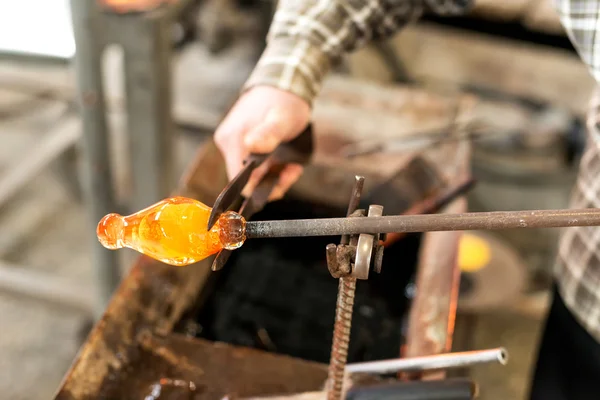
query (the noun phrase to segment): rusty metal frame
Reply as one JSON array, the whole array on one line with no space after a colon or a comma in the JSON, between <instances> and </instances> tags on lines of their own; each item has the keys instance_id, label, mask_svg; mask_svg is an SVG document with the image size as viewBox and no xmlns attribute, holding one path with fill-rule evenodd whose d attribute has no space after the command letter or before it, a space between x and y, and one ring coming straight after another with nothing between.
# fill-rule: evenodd
<instances>
[{"instance_id":1,"label":"rusty metal frame","mask_svg":"<svg viewBox=\"0 0 600 400\"><path fill-rule=\"evenodd\" d=\"M127 276L123 279L103 316L93 329L66 376L55 398L60 399L92 399L97 397L115 369L133 362L136 356L138 333L146 331L162 335L170 333L178 320L200 291L210 272L210 258L187 268L174 268L143 256L135 262ZM182 195L195 198L208 204L213 203L218 194L218 188L224 186L227 181L222 158L215 145L211 141L201 151L184 179L189 185L177 192ZM214 171L209 175L193 173L202 170Z\"/></svg>"},{"instance_id":2,"label":"rusty metal frame","mask_svg":"<svg viewBox=\"0 0 600 400\"><path fill-rule=\"evenodd\" d=\"M409 318L409 328L404 357L432 355L451 351L455 324L459 291L460 272L457 260L458 252L458 245L462 232L458 231L425 233L420 253L416 285L418 289L414 299ZM469 161L471 148L467 143L463 143L458 146L455 156L455 176L451 179L463 180L469 177ZM467 202L465 198L460 198L447 206L442 212L449 213L459 213L467 211ZM437 371L424 374L424 378L434 379L444 377L444 372Z\"/></svg>"}]
</instances>

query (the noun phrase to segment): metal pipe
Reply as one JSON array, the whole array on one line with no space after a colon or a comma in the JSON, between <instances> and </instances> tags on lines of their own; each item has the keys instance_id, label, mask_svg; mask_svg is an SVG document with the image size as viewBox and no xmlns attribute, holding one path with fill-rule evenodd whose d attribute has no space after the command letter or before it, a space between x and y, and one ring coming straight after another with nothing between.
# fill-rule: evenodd
<instances>
[{"instance_id":1,"label":"metal pipe","mask_svg":"<svg viewBox=\"0 0 600 400\"><path fill-rule=\"evenodd\" d=\"M432 214L437 213L438 211L469 191L474 187L476 182L474 178L470 178L457 186L451 188L439 197L427 199L425 201L415 204L414 206L402 213L402 215L409 215ZM397 232L388 234L386 239L383 246L387 247L405 237L406 233L398 233Z\"/></svg>"},{"instance_id":2,"label":"metal pipe","mask_svg":"<svg viewBox=\"0 0 600 400\"><path fill-rule=\"evenodd\" d=\"M133 186L131 200L129 206L134 210L140 210L169 195L175 184L173 165L173 145L175 133L172 114L171 51L172 21L169 17L170 13L168 8L136 14L120 14L108 13L103 16L107 24L107 39L112 43L120 45L123 49L124 63L123 67L125 82L127 124Z\"/></svg>"},{"instance_id":3,"label":"metal pipe","mask_svg":"<svg viewBox=\"0 0 600 400\"><path fill-rule=\"evenodd\" d=\"M466 213L454 214L415 215L388 216L365 218L337 218L267 221L248 221L246 229L247 238L297 237L312 236L330 236L365 233L369 234L403 232L457 231L464 230L496 230L518 228L542 228L588 226L600 226L600 209L587 209L573 210L540 210Z\"/></svg>"},{"instance_id":4,"label":"metal pipe","mask_svg":"<svg viewBox=\"0 0 600 400\"><path fill-rule=\"evenodd\" d=\"M369 362L348 364L346 368L346 372L354 373L385 374L399 372L418 372L422 371L443 369L464 367L484 363L498 362L503 365L506 365L508 358L507 350L501 347L493 349L476 351L450 353L427 356L386 360Z\"/></svg>"},{"instance_id":5,"label":"metal pipe","mask_svg":"<svg viewBox=\"0 0 600 400\"><path fill-rule=\"evenodd\" d=\"M101 42L102 28L96 3L92 0L70 0L74 37L76 46L75 65L77 81L77 93L83 127L82 145L83 159L81 165L82 185L90 223L93 227L105 215L115 209L115 203L112 173L110 167L110 154L106 116L105 96L103 87L102 60L103 46ZM120 280L118 255L104 248L98 242L94 233L90 237L93 254L93 266L99 294L95 310L96 318L101 316Z\"/></svg>"}]
</instances>

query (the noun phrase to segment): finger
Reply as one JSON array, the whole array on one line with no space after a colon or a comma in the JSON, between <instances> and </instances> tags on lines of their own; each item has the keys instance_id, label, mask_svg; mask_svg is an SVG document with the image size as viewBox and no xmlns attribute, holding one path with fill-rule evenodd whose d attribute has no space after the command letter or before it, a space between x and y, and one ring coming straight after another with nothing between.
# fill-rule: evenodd
<instances>
[{"instance_id":1,"label":"finger","mask_svg":"<svg viewBox=\"0 0 600 400\"><path fill-rule=\"evenodd\" d=\"M303 166L299 164L290 164L285 167L285 169L281 172L278 183L271 193L269 197L269 201L273 201L280 200L285 194L298 180L301 176L303 172Z\"/></svg>"},{"instance_id":2,"label":"finger","mask_svg":"<svg viewBox=\"0 0 600 400\"><path fill-rule=\"evenodd\" d=\"M239 173L243 166L243 161L247 156L247 152L244 152L241 148L231 145L229 150L225 150L224 154L227 173L230 180L234 178Z\"/></svg>"},{"instance_id":3,"label":"finger","mask_svg":"<svg viewBox=\"0 0 600 400\"><path fill-rule=\"evenodd\" d=\"M227 173L229 179L233 179L240 171L243 165L243 161L247 156L248 154L245 148L242 144L242 137L243 133L242 129L235 129L230 126L224 125L215 134L215 142L221 153L224 159Z\"/></svg>"},{"instance_id":4,"label":"finger","mask_svg":"<svg viewBox=\"0 0 600 400\"><path fill-rule=\"evenodd\" d=\"M301 131L295 132L295 126L289 122L290 118L286 118L286 113L282 110L275 107L270 110L267 114L264 121L253 129L247 132L244 138L244 144L249 152L258 153L271 153L281 143L295 137L293 136Z\"/></svg>"}]
</instances>

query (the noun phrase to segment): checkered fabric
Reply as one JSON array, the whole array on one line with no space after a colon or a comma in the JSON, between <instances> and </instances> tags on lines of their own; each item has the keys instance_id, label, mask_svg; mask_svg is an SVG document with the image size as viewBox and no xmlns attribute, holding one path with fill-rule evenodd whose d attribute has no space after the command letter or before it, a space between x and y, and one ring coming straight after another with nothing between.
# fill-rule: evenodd
<instances>
[{"instance_id":1,"label":"checkered fabric","mask_svg":"<svg viewBox=\"0 0 600 400\"><path fill-rule=\"evenodd\" d=\"M565 228L560 240L555 273L560 293L565 303L577 319L596 340L600 342L600 228L592 227ZM596 80L600 82L600 45L597 41L600 30L600 1L582 0L575 1L555 0L556 7L563 25L574 46ZM572 194L570 208L600 208L600 93L597 92L591 100L587 123L587 143L579 168L577 180Z\"/></svg>"},{"instance_id":2,"label":"checkered fabric","mask_svg":"<svg viewBox=\"0 0 600 400\"><path fill-rule=\"evenodd\" d=\"M596 41L599 39L600 31L600 1L596 0L554 0L561 21L572 43L582 59L586 64L595 78L600 81L600 43Z\"/></svg>"},{"instance_id":3,"label":"checkered fabric","mask_svg":"<svg viewBox=\"0 0 600 400\"><path fill-rule=\"evenodd\" d=\"M267 85L290 91L303 98L311 104L320 90L322 81L331 67L331 63L337 60L345 53L358 49L369 41L388 37L410 22L415 20L425 12L432 12L439 15L452 15L465 12L471 4L473 0L280 0L267 39L267 47L256 67L246 84L244 89L259 85Z\"/></svg>"},{"instance_id":4,"label":"checkered fabric","mask_svg":"<svg viewBox=\"0 0 600 400\"><path fill-rule=\"evenodd\" d=\"M600 342L600 227L573 227L564 230L560 239L556 270L556 275L559 291L566 305L588 332ZM577 180L572 194L570 208L600 208L600 130L600 97L597 92L592 100L587 122L588 137L586 147L580 163Z\"/></svg>"}]
</instances>

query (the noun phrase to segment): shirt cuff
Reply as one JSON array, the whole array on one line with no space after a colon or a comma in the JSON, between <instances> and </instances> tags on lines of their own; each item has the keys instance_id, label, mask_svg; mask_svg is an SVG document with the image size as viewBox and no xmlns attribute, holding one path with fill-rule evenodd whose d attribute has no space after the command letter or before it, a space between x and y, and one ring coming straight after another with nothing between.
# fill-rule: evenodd
<instances>
[{"instance_id":1,"label":"shirt cuff","mask_svg":"<svg viewBox=\"0 0 600 400\"><path fill-rule=\"evenodd\" d=\"M277 36L270 39L267 46L255 68L243 88L243 92L258 85L266 85L288 91L304 99L311 107L315 98L320 91L324 79L331 67L332 60L318 45L307 39L295 37Z\"/></svg>"}]
</instances>

